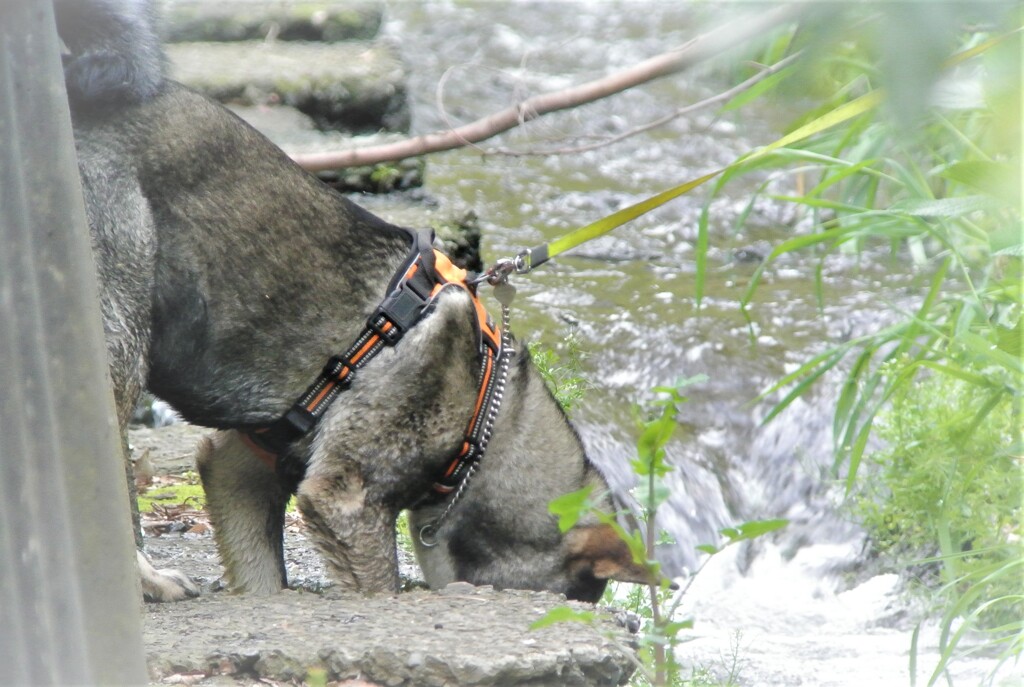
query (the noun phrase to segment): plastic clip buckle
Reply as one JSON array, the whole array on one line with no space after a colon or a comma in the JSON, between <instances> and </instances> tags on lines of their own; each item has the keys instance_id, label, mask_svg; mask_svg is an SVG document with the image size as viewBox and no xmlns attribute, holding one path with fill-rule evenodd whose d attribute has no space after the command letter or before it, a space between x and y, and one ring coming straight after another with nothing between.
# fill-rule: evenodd
<instances>
[{"instance_id":1,"label":"plastic clip buckle","mask_svg":"<svg viewBox=\"0 0 1024 687\"><path fill-rule=\"evenodd\" d=\"M411 282L408 282L397 291L388 296L381 304L368 323L368 327L375 331L388 345L394 345L404 333L413 327L419 320L429 301L429 296L423 296L410 286ZM377 324L381 316L392 324L392 329L383 332L383 323Z\"/></svg>"}]
</instances>

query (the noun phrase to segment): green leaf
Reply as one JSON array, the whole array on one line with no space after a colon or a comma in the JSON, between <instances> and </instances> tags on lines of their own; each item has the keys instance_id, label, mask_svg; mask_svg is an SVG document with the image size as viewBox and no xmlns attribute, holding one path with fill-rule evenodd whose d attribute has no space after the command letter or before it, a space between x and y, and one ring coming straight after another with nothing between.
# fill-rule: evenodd
<instances>
[{"instance_id":1,"label":"green leaf","mask_svg":"<svg viewBox=\"0 0 1024 687\"><path fill-rule=\"evenodd\" d=\"M828 351L830 357L823 361L812 360L817 366L816 368L806 365L797 370L806 376L778 402L768 413L761 424L766 424L773 419L787 407L797 398L803 395L806 389L816 382L820 377L837 364L845 355L847 350L844 346Z\"/></svg>"},{"instance_id":2,"label":"green leaf","mask_svg":"<svg viewBox=\"0 0 1024 687\"><path fill-rule=\"evenodd\" d=\"M548 243L548 257L554 257L585 242L602 235L684 194L710 180L722 172L716 170L705 175L670 188L577 229Z\"/></svg>"},{"instance_id":3,"label":"green leaf","mask_svg":"<svg viewBox=\"0 0 1024 687\"><path fill-rule=\"evenodd\" d=\"M1020 197L1021 177L1019 166L983 160L955 162L940 172L939 176L963 184L983 193L998 198L1007 203L1015 206L1019 204Z\"/></svg>"},{"instance_id":4,"label":"green leaf","mask_svg":"<svg viewBox=\"0 0 1024 687\"><path fill-rule=\"evenodd\" d=\"M774 200L796 203L814 207L858 214L862 214L870 211L869 208L819 198L804 196L795 196L777 195L774 194L767 196Z\"/></svg>"},{"instance_id":5,"label":"green leaf","mask_svg":"<svg viewBox=\"0 0 1024 687\"><path fill-rule=\"evenodd\" d=\"M911 687L916 687L917 666L918 648L919 637L922 624L920 622L916 624L911 637L909 656L909 669L910 683Z\"/></svg>"},{"instance_id":6,"label":"green leaf","mask_svg":"<svg viewBox=\"0 0 1024 687\"><path fill-rule=\"evenodd\" d=\"M755 100L765 93L773 90L784 80L793 74L795 70L795 66L788 66L758 82L749 88L735 96L718 110L719 115L742 107Z\"/></svg>"},{"instance_id":7,"label":"green leaf","mask_svg":"<svg viewBox=\"0 0 1024 687\"><path fill-rule=\"evenodd\" d=\"M864 421L851 449L848 459L848 472L846 482L846 492L848 496L852 491L859 465L864 451L871 433L875 413L873 410Z\"/></svg>"},{"instance_id":8,"label":"green leaf","mask_svg":"<svg viewBox=\"0 0 1024 687\"><path fill-rule=\"evenodd\" d=\"M634 531L627 533L619 527L618 533L621 539L626 542L635 563L640 564L648 564L647 551L647 544L641 531Z\"/></svg>"},{"instance_id":9,"label":"green leaf","mask_svg":"<svg viewBox=\"0 0 1024 687\"><path fill-rule=\"evenodd\" d=\"M890 210L918 217L947 218L958 218L977 212L991 211L1002 208L1006 205L990 196L975 195L926 200L907 200L890 206Z\"/></svg>"},{"instance_id":10,"label":"green leaf","mask_svg":"<svg viewBox=\"0 0 1024 687\"><path fill-rule=\"evenodd\" d=\"M592 624L595 619L595 613L590 611L578 611L567 606L560 606L549 611L542 618L536 621L529 626L529 630L537 630L561 622L578 622L586 624Z\"/></svg>"},{"instance_id":11,"label":"green leaf","mask_svg":"<svg viewBox=\"0 0 1024 687\"><path fill-rule=\"evenodd\" d=\"M972 332L960 332L953 339L955 343L959 343L983 360L989 363L995 363L1017 374L1024 374L1024 364L1019 357L1003 350L994 341L990 341Z\"/></svg>"},{"instance_id":12,"label":"green leaf","mask_svg":"<svg viewBox=\"0 0 1024 687\"><path fill-rule=\"evenodd\" d=\"M678 621L666 622L661 629L663 634L672 639L679 631L693 629L694 625L693 619L687 619L682 621Z\"/></svg>"},{"instance_id":13,"label":"green leaf","mask_svg":"<svg viewBox=\"0 0 1024 687\"><path fill-rule=\"evenodd\" d=\"M772 520L754 521L750 521L734 527L730 527L721 529L720 533L729 540L729 544L752 539L782 528L788 524L790 520L784 519L770 519Z\"/></svg>"},{"instance_id":14,"label":"green leaf","mask_svg":"<svg viewBox=\"0 0 1024 687\"><path fill-rule=\"evenodd\" d=\"M778 140L751 153L730 166L734 166L742 162L747 162L763 157L776 150L801 141L843 122L865 113L877 106L885 98L880 90L875 90L839 106L827 113L800 127Z\"/></svg>"},{"instance_id":15,"label":"green leaf","mask_svg":"<svg viewBox=\"0 0 1024 687\"><path fill-rule=\"evenodd\" d=\"M843 386L835 407L833 427L833 436L837 441L843 434L851 415L852 407L860 389L859 381L862 373L866 370L875 350L868 346L860 355L848 374Z\"/></svg>"},{"instance_id":16,"label":"green leaf","mask_svg":"<svg viewBox=\"0 0 1024 687\"><path fill-rule=\"evenodd\" d=\"M566 532L573 527L586 512L591 508L590 495L593 490L593 486L587 486L580 490L563 495L552 500L548 506L549 512L558 517L558 525L561 532Z\"/></svg>"},{"instance_id":17,"label":"green leaf","mask_svg":"<svg viewBox=\"0 0 1024 687\"><path fill-rule=\"evenodd\" d=\"M875 164L876 160L870 159L853 164L847 162L843 162L838 171L832 172L831 169L826 168L827 176L806 195L810 196L818 196L826 189L850 177L863 171L871 165Z\"/></svg>"},{"instance_id":18,"label":"green leaf","mask_svg":"<svg viewBox=\"0 0 1024 687\"><path fill-rule=\"evenodd\" d=\"M707 544L696 545L696 550L706 553L710 555L715 555L721 550L713 545Z\"/></svg>"}]
</instances>

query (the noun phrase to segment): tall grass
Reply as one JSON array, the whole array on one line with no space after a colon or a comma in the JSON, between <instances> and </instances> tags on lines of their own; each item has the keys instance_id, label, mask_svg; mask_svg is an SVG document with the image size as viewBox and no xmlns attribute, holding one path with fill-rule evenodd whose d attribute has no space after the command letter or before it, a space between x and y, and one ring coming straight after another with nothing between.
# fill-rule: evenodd
<instances>
[{"instance_id":1,"label":"tall grass","mask_svg":"<svg viewBox=\"0 0 1024 687\"><path fill-rule=\"evenodd\" d=\"M740 176L756 179L756 189L734 227L741 230L761 196L796 205L806 221L772 250L751 279L740 306L753 327L752 303L762 279L782 257L795 252L819 258L813 274L823 304L825 262L836 253L874 259L881 250L916 269L924 285L912 307L896 313L894 323L824 350L766 389L762 396L779 398L765 420L770 421L830 373L843 379L833 413L834 469L861 505L861 515L878 551L909 567L938 564L941 573L932 585L941 618L940 659L928 683L940 680L950 660L979 646L1009 661L1024 649L1024 550L1021 543L1022 396L1024 392L1021 173L1021 14L1019 7L993 3L891 3L815 6L800 24L779 32L758 62L771 65L799 52L801 59L728 102L722 111L739 110L758 97L807 104L781 139L722 169L658 195L674 197L714 180L700 219L695 254L697 303L702 299L711 237L709 215L716 193ZM651 684L670 684L680 679L663 631L657 631L660 599L652 588ZM654 455L674 420L665 414L643 427L636 472L653 486L663 464L641 460ZM586 508L587 494L575 494L551 507L576 515ZM622 533L638 560L657 567L642 539ZM649 524L659 497L652 486L644 513ZM917 631L912 640L911 675L916 675ZM969 648L961 641L973 632L983 640ZM721 531L728 542L745 534L739 529ZM671 638L685 625L672 625ZM665 408L683 399L675 394Z\"/></svg>"},{"instance_id":2,"label":"tall grass","mask_svg":"<svg viewBox=\"0 0 1024 687\"><path fill-rule=\"evenodd\" d=\"M778 244L753 276L741 304L749 320L761 278L782 256L798 252L819 258L813 277L821 295L825 261L834 254L875 255L882 249L917 270L925 284L913 307L897 314L896 323L826 349L765 390L764 397L780 398L766 419L770 420L832 371L843 379L833 415L835 472L844 477L848 493L860 492L866 521L878 550L938 560L943 574L934 583L942 605L942 657L930 680L937 681L965 635L977 631L1006 658L1020 654L1024 629L1020 619L1022 579L1021 516L1021 399L1024 392L1021 203L1021 16L1002 7L975 5L980 15L957 14L953 5L905 3L831 10L832 23L782 32L763 58L768 64L797 49L814 56L772 78L770 85L727 106L740 109L752 97L810 97L811 107L791 124L791 130L873 94L885 103L802 141L778 148L726 171L710 193L701 222L697 258L702 265L709 243L708 212L716 192L739 175L758 179L758 189L736 223L740 230L760 195L796 205L806 219L801 230ZM864 491L866 465L883 477L880 490ZM894 25L910 29L900 44L891 42ZM888 448L873 454L871 438L880 439Z\"/></svg>"}]
</instances>

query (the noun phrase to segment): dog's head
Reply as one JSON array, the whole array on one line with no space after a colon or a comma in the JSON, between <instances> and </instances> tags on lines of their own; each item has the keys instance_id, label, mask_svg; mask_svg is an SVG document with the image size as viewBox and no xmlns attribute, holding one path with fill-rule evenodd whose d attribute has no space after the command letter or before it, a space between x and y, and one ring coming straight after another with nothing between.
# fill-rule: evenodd
<instances>
[{"instance_id":1,"label":"dog's head","mask_svg":"<svg viewBox=\"0 0 1024 687\"><path fill-rule=\"evenodd\" d=\"M566 595L570 599L593 602L600 598L610 580L647 584L657 582L647 567L635 562L627 545L610 525L600 523L592 514L584 514L570 530L561 532L556 518L548 508L553 499L588 488L598 510L609 513L615 510L605 478L586 456L582 442L529 357L521 352L511 367L505 398L485 457L446 516L447 501L410 514L412 536L426 580L434 589L457 580L500 588L545 590ZM420 536L422 528L438 526L436 532L426 546Z\"/></svg>"},{"instance_id":2,"label":"dog's head","mask_svg":"<svg viewBox=\"0 0 1024 687\"><path fill-rule=\"evenodd\" d=\"M658 580L647 567L634 561L628 546L611 526L585 519L564 533L560 532L555 518L538 499L522 498L527 490L511 488L504 489L504 496L487 497L491 489L476 483L436 535L421 538L421 529L431 526L433 514L410 513L410 522L416 553L426 580L434 589L457 580L499 588L544 590L562 594L573 600L592 602L599 600L610 580L653 585ZM530 484L527 488L543 494L542 485ZM594 470L594 479L604 482Z\"/></svg>"},{"instance_id":3,"label":"dog's head","mask_svg":"<svg viewBox=\"0 0 1024 687\"><path fill-rule=\"evenodd\" d=\"M418 558L428 583L435 589L458 579L477 585L491 585L498 589L509 588L542 590L563 594L571 600L594 602L600 599L609 580L653 585L657 580L646 567L635 563L627 546L610 526L602 524L576 526L562 536L555 535L544 541L502 541L486 528L474 528L476 532L458 530L427 547L413 534Z\"/></svg>"}]
</instances>

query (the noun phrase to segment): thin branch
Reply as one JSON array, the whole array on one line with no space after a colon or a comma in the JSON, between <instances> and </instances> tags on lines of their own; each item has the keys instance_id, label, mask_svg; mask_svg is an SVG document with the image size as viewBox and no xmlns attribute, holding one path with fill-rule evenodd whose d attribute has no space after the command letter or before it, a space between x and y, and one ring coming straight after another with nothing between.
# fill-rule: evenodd
<instances>
[{"instance_id":1,"label":"thin branch","mask_svg":"<svg viewBox=\"0 0 1024 687\"><path fill-rule=\"evenodd\" d=\"M723 92L683 107L673 112L622 133L589 144L545 149L536 149L518 150L506 148L492 148L480 149L484 155L500 155L514 157L576 154L593 150L612 145L626 139L662 126L680 117L710 106L726 101L747 90L766 78L780 71L794 62L803 51L799 51L762 70L758 74Z\"/></svg>"},{"instance_id":2,"label":"thin branch","mask_svg":"<svg viewBox=\"0 0 1024 687\"><path fill-rule=\"evenodd\" d=\"M787 4L755 16L747 16L712 30L692 40L682 47L648 59L634 66L577 86L531 97L503 110L456 128L381 145L342 151L296 155L293 159L304 168L313 172L396 160L457 148L484 140L545 114L576 107L677 72L758 38L774 27L796 18L802 9L800 4Z\"/></svg>"}]
</instances>

